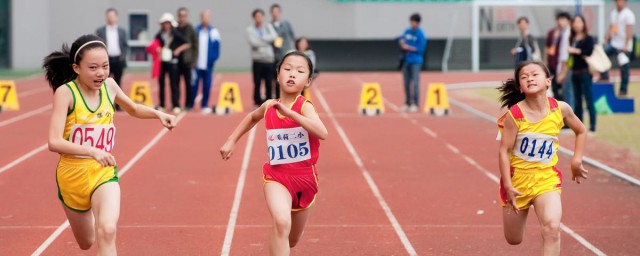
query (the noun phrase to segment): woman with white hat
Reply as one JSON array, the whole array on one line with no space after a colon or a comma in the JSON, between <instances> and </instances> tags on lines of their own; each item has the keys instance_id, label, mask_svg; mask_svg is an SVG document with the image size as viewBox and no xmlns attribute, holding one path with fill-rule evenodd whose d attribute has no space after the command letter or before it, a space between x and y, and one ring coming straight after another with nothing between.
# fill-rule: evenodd
<instances>
[{"instance_id":1,"label":"woman with white hat","mask_svg":"<svg viewBox=\"0 0 640 256\"><path fill-rule=\"evenodd\" d=\"M180 95L178 71L178 57L182 52L190 47L183 35L176 30L177 23L171 13L164 13L159 20L161 28L155 38L160 42L161 48L158 50L161 57L161 64L159 80L160 94L159 92L160 102L158 109L163 110L165 109L165 84L166 74L169 75L173 113L177 114L181 112L179 101Z\"/></svg>"}]
</instances>

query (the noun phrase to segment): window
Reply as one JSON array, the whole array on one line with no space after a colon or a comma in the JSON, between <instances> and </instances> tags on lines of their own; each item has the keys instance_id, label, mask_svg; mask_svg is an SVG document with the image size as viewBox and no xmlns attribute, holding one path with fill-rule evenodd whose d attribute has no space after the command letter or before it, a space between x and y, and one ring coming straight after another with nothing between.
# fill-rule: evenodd
<instances>
[{"instance_id":1,"label":"window","mask_svg":"<svg viewBox=\"0 0 640 256\"><path fill-rule=\"evenodd\" d=\"M128 33L129 37L128 44L129 44L128 65L133 66L150 66L150 58L146 52L146 47L151 41L153 36L149 30L149 11L130 11L128 16L129 18L129 26Z\"/></svg>"}]
</instances>

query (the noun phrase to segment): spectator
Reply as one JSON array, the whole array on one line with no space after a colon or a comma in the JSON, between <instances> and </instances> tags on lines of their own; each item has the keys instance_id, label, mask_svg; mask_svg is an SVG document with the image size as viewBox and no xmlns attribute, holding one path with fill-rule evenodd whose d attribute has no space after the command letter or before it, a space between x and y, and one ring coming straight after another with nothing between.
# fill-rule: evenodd
<instances>
[{"instance_id":1,"label":"spectator","mask_svg":"<svg viewBox=\"0 0 640 256\"><path fill-rule=\"evenodd\" d=\"M525 61L535 60L540 61L540 53L536 42L534 37L530 34L529 29L529 19L525 17L521 17L517 20L517 24L520 32L520 36L515 46L511 51L511 53L514 57L516 67L520 62Z\"/></svg>"},{"instance_id":2,"label":"spectator","mask_svg":"<svg viewBox=\"0 0 640 256\"><path fill-rule=\"evenodd\" d=\"M161 47L160 52L161 60L161 64L159 80L160 92L159 91L160 102L159 109L164 110L165 106L165 83L166 75L168 74L170 82L172 109L173 113L176 114L180 113L181 109L179 103L180 92L179 87L178 64L178 57L182 52L190 47L185 38L175 29L177 23L171 13L164 13L159 20L161 27L155 38L160 42Z\"/></svg>"},{"instance_id":3,"label":"spectator","mask_svg":"<svg viewBox=\"0 0 640 256\"><path fill-rule=\"evenodd\" d=\"M567 104L573 109L575 109L574 97L574 90L572 80L572 72L568 64L569 57L570 55L567 49L569 48L570 44L569 40L571 32L571 25L569 24L562 30L562 35L558 49L558 66L556 69L556 79L557 83L562 85L562 97ZM562 128L567 129L568 127Z\"/></svg>"},{"instance_id":4,"label":"spectator","mask_svg":"<svg viewBox=\"0 0 640 256\"><path fill-rule=\"evenodd\" d=\"M296 40L295 44L296 50L303 53L307 56L308 56L311 61L313 67L311 79L312 77L312 79L309 85L310 86L318 75L319 73L316 64L316 56L309 43L306 37L300 37L300 38ZM302 90L302 94L300 95L305 95L305 91L309 88L306 88Z\"/></svg>"},{"instance_id":5,"label":"spectator","mask_svg":"<svg viewBox=\"0 0 640 256\"><path fill-rule=\"evenodd\" d=\"M604 46L605 52L609 55L615 55L621 72L621 81L619 93L620 97L626 97L628 92L628 87L630 71L630 67L629 60L631 57L633 46L632 44L633 40L633 26L635 23L635 15L627 6L627 0L616 0L616 9L612 10L610 17L611 24L605 38L606 45ZM605 81L609 79L608 72L601 73L601 79Z\"/></svg>"},{"instance_id":6,"label":"spectator","mask_svg":"<svg viewBox=\"0 0 640 256\"><path fill-rule=\"evenodd\" d=\"M185 110L189 110L193 108L195 96L193 91L195 89L191 87L192 83L192 74L195 64L195 60L198 55L198 45L197 36L194 28L188 21L188 10L184 7L180 7L177 12L178 18L178 24L177 31L183 35L190 47L183 51L178 60L178 73L183 79L185 87Z\"/></svg>"},{"instance_id":7,"label":"spectator","mask_svg":"<svg viewBox=\"0 0 640 256\"><path fill-rule=\"evenodd\" d=\"M152 79L155 79L159 77L160 73L160 69L161 63L160 56L159 52L162 47L159 40L155 38L154 38L152 42L146 47L146 51L152 58L152 64L151 75Z\"/></svg>"},{"instance_id":8,"label":"spectator","mask_svg":"<svg viewBox=\"0 0 640 256\"><path fill-rule=\"evenodd\" d=\"M569 13L565 12L561 12L556 15L556 27L552 28L547 34L546 45L546 61L550 71L552 78L552 90L554 97L558 100L563 101L562 90L562 84L558 82L557 76L559 72L560 67L559 58L559 48L563 41L568 39L568 37L564 37L564 32L570 28L570 17Z\"/></svg>"},{"instance_id":9,"label":"spectator","mask_svg":"<svg viewBox=\"0 0 640 256\"><path fill-rule=\"evenodd\" d=\"M294 50L294 42L295 38L293 30L291 24L287 21L281 19L281 9L280 5L276 3L270 7L270 11L272 18L272 23L271 23L277 34L277 37L274 41L273 45L274 49L275 58L274 73L275 71L275 65L280 62L285 54L289 52ZM275 98L279 98L279 85L275 79L275 73L273 83L275 86Z\"/></svg>"},{"instance_id":10,"label":"spectator","mask_svg":"<svg viewBox=\"0 0 640 256\"><path fill-rule=\"evenodd\" d=\"M585 99L590 119L590 132L595 132L596 128L596 114L592 91L593 83L591 74L588 65L584 59L584 57L590 56L592 54L595 42L594 38L588 34L588 31L584 17L580 15L576 15L571 22L571 28L572 26L570 41L573 46L568 48L568 52L571 54L572 62L572 76L575 99L575 115L583 122L583 110L582 97Z\"/></svg>"},{"instance_id":11,"label":"spectator","mask_svg":"<svg viewBox=\"0 0 640 256\"><path fill-rule=\"evenodd\" d=\"M415 13L410 16L410 27L405 30L403 34L399 39L399 44L402 50L406 52L402 69L403 73L405 94L405 105L400 109L403 111L418 112L418 106L420 83L420 72L423 64L425 51L427 42L426 36L420 27L421 17L419 13ZM413 86L409 85L413 82Z\"/></svg>"},{"instance_id":12,"label":"spectator","mask_svg":"<svg viewBox=\"0 0 640 256\"><path fill-rule=\"evenodd\" d=\"M119 27L117 23L118 19L118 15L117 10L113 8L109 8L106 12L106 25L101 27L96 30L96 35L105 40L107 47L107 51L109 58L110 76L113 77L118 86L121 86L121 80L126 63L126 55L128 47L126 32L123 28ZM116 110L119 111L121 110L120 106L116 104Z\"/></svg>"},{"instance_id":13,"label":"spectator","mask_svg":"<svg viewBox=\"0 0 640 256\"><path fill-rule=\"evenodd\" d=\"M215 62L219 57L220 51L220 42L221 38L218 29L210 25L210 18L211 14L210 10L206 10L201 13L201 24L197 25L196 32L198 36L198 54L196 64L195 80L192 87L193 91L191 102L193 102L198 90L198 85L202 80L202 93L201 110L202 114L209 114L213 111L209 106L209 98L212 80L212 76Z\"/></svg>"},{"instance_id":14,"label":"spectator","mask_svg":"<svg viewBox=\"0 0 640 256\"><path fill-rule=\"evenodd\" d=\"M272 44L277 37L277 33L271 24L263 22L264 15L264 11L260 9L256 9L252 13L254 24L247 27L248 41L251 47L252 69L254 85L254 94L253 96L255 108L259 107L265 100L273 98L272 89L272 82L275 76L275 70L274 63L275 59ZM260 92L262 80L265 84L265 96L263 99Z\"/></svg>"}]
</instances>

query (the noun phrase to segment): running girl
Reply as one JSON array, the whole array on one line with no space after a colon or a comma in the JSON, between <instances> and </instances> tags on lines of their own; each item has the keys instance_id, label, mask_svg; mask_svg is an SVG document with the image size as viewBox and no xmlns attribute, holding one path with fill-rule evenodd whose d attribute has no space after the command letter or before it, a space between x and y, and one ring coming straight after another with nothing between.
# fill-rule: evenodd
<instances>
[{"instance_id":1,"label":"running girl","mask_svg":"<svg viewBox=\"0 0 640 256\"><path fill-rule=\"evenodd\" d=\"M223 161L229 159L233 153L235 145L240 138L264 117L265 121L269 159L263 166L264 192L267 205L273 220L273 225L270 240L270 255L289 255L290 249L296 245L302 234L318 189L316 164L319 154L319 139L326 139L328 132L315 110L314 106L301 95L301 91L311 83L313 67L310 59L302 52L289 52L277 66L277 80L280 84L281 98L267 101L244 118L225 143L220 150Z\"/></svg>"},{"instance_id":2,"label":"running girl","mask_svg":"<svg viewBox=\"0 0 640 256\"><path fill-rule=\"evenodd\" d=\"M58 194L78 245L83 250L88 250L97 238L99 249L98 255L116 255L116 228L120 210L120 190L115 158L111 153L114 147L116 130L113 122L114 114L114 104L120 105L129 115L144 119L158 118L167 129L172 129L175 125L175 117L132 102L109 75L109 63L106 46L102 39L94 35L85 35L80 37L72 44L70 49L64 44L61 51L56 51L45 57L43 64L47 79L54 92L53 110L49 132L48 146L51 151L59 153L60 158L56 171L56 179L58 187Z\"/></svg>"},{"instance_id":3,"label":"running girl","mask_svg":"<svg viewBox=\"0 0 640 256\"><path fill-rule=\"evenodd\" d=\"M562 213L561 196L562 173L555 167L558 160L557 151L559 142L557 137L564 124L568 125L576 134L574 155L571 162L572 179L579 184L581 179L587 179L587 173L582 164L582 158L586 137L586 129L567 103L546 96L547 89L551 84L550 72L542 62L525 61L518 65L513 79L508 79L499 89L502 94L500 98L504 107L510 108L497 122L502 134L499 152L499 166L501 177L500 196L503 208L503 222L505 238L509 244L516 245L522 243L529 207L533 205L541 226L544 255L560 255L560 226Z\"/></svg>"}]
</instances>

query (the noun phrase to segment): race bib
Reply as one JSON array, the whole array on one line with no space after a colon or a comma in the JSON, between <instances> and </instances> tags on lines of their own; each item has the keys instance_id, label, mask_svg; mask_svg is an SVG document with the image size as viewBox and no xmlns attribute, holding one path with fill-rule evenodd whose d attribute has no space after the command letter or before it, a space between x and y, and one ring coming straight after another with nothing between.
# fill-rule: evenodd
<instances>
[{"instance_id":1,"label":"race bib","mask_svg":"<svg viewBox=\"0 0 640 256\"><path fill-rule=\"evenodd\" d=\"M115 126L111 124L106 125L86 124L75 124L71 130L69 141L75 144L78 144L84 146L89 146L101 149L107 152L112 152L115 142L114 138L116 130Z\"/></svg>"},{"instance_id":2,"label":"race bib","mask_svg":"<svg viewBox=\"0 0 640 256\"><path fill-rule=\"evenodd\" d=\"M271 129L267 130L267 141L270 165L274 165L285 164L299 162L309 160L311 156L308 133L303 127L295 127L297 128L277 129Z\"/></svg>"},{"instance_id":3,"label":"race bib","mask_svg":"<svg viewBox=\"0 0 640 256\"><path fill-rule=\"evenodd\" d=\"M557 137L536 133L519 133L517 136L516 143L513 152L514 155L526 161L547 164L551 163L555 154L554 147L558 141Z\"/></svg>"}]
</instances>

